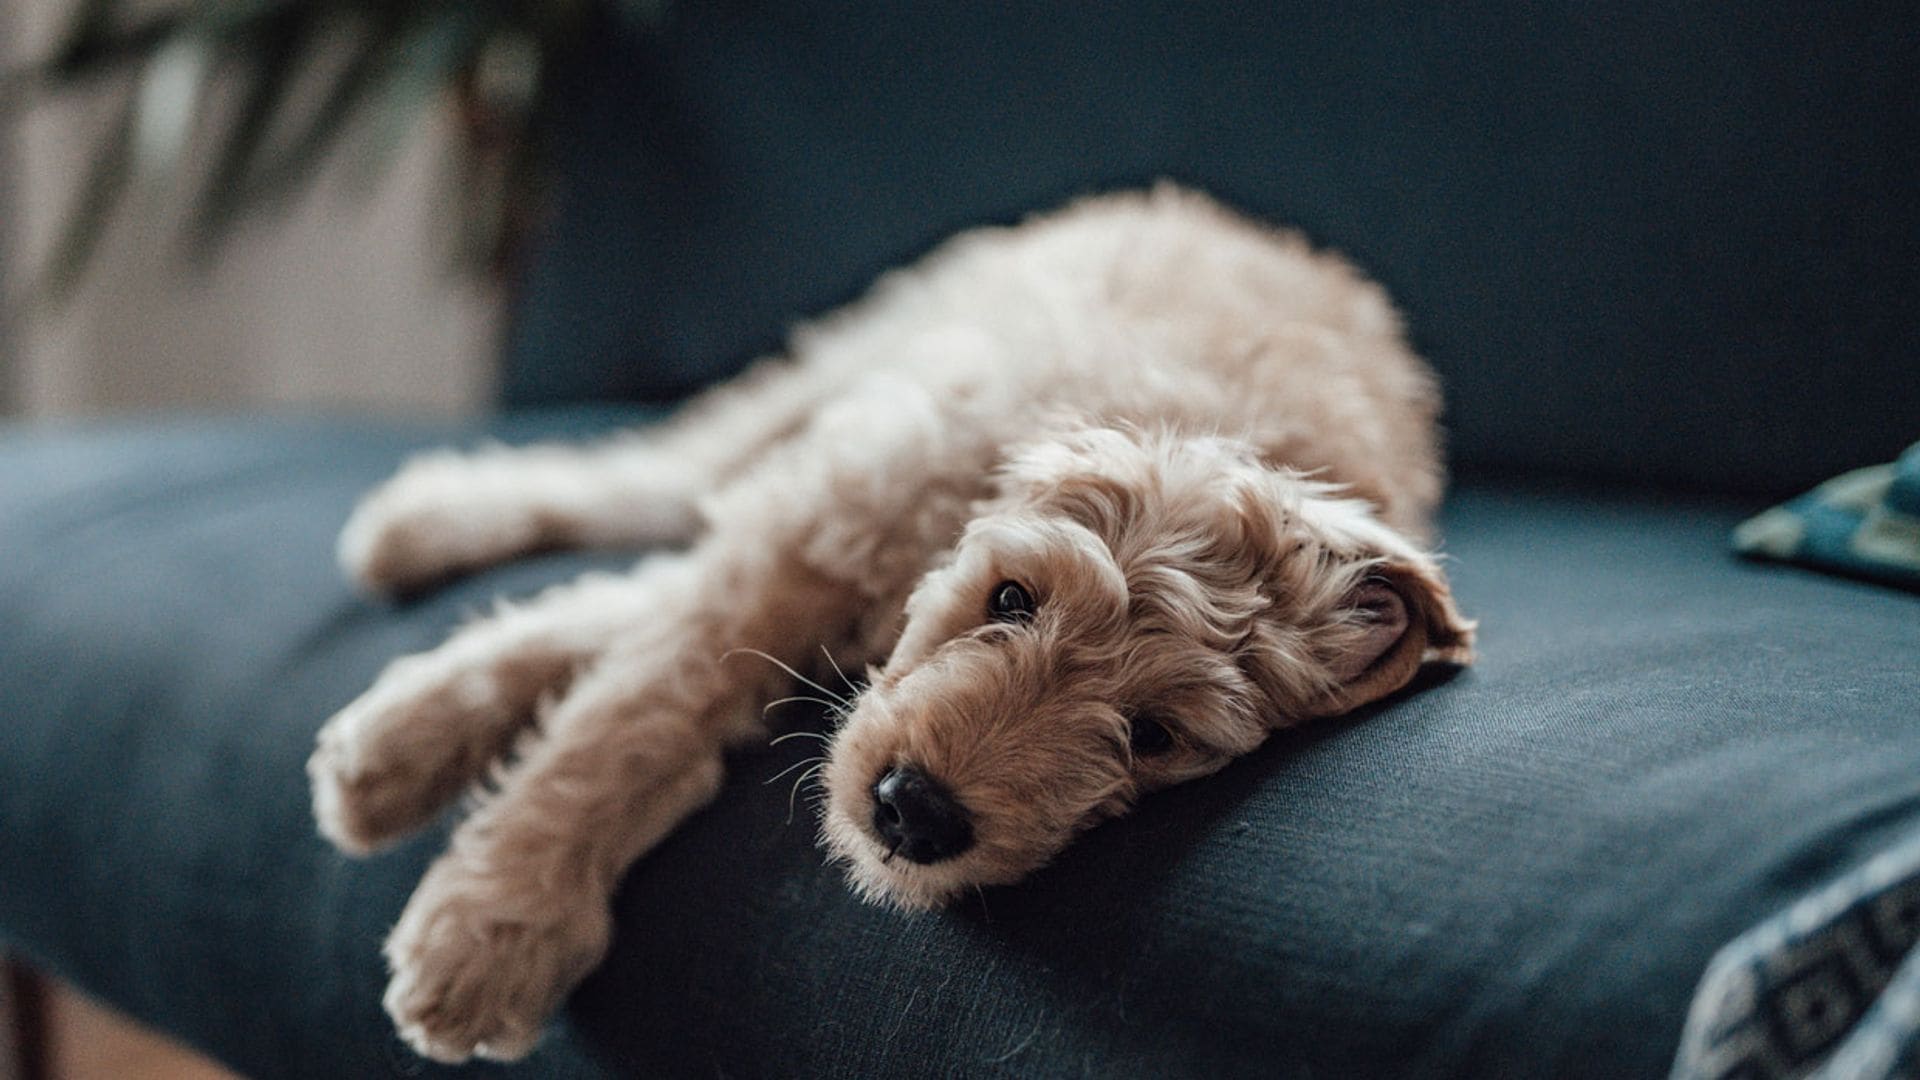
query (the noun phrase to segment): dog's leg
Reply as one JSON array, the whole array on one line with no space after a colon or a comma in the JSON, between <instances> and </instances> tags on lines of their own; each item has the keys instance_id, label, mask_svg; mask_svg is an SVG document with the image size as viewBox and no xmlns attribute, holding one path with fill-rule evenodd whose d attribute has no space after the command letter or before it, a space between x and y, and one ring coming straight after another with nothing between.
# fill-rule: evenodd
<instances>
[{"instance_id":1,"label":"dog's leg","mask_svg":"<svg viewBox=\"0 0 1920 1080\"><path fill-rule=\"evenodd\" d=\"M531 720L541 696L558 691L617 634L649 618L648 563L630 576L591 576L548 590L528 603L509 606L460 630L438 649L394 661L371 687L323 726L308 767L320 832L345 851L365 854L427 821L508 749L517 733Z\"/></svg>"},{"instance_id":2,"label":"dog's leg","mask_svg":"<svg viewBox=\"0 0 1920 1080\"><path fill-rule=\"evenodd\" d=\"M759 706L787 677L763 659L728 653L733 646L762 647L788 664L803 664L858 615L858 596L748 534L727 548L711 540L686 555L664 557L648 579L650 616L611 645L544 716L540 736L505 777L499 790L458 828L448 850L425 875L385 946L393 976L384 1003L406 1040L429 1057L456 1062L474 1054L511 1060L525 1054L558 1002L602 956L610 935L609 897L626 868L718 790L723 747L761 734Z\"/></svg>"},{"instance_id":3,"label":"dog's leg","mask_svg":"<svg viewBox=\"0 0 1920 1080\"><path fill-rule=\"evenodd\" d=\"M788 680L778 665L812 666L823 649L854 664L879 659L897 633L901 607L932 553L952 542L983 489L995 446L987 436L942 422L940 394L897 383L876 383L823 409L786 453L742 474L706 502L714 528L694 549L645 563L637 582L645 615L613 637L552 707L497 791L464 822L415 892L385 947L393 975L384 1003L401 1033L421 1052L450 1062L473 1055L514 1058L527 1051L554 1007L603 953L610 933L609 897L626 868L718 789L723 748L764 735L759 709ZM775 663L741 653L761 649Z\"/></svg>"},{"instance_id":4,"label":"dog's leg","mask_svg":"<svg viewBox=\"0 0 1920 1080\"><path fill-rule=\"evenodd\" d=\"M697 398L672 419L652 429L586 445L495 446L466 454L442 450L415 457L357 507L339 536L338 555L346 575L371 592L398 593L537 550L574 547L630 548L692 540L699 528L698 500L778 442L793 435L839 383L830 373L782 361L768 361Z\"/></svg>"}]
</instances>

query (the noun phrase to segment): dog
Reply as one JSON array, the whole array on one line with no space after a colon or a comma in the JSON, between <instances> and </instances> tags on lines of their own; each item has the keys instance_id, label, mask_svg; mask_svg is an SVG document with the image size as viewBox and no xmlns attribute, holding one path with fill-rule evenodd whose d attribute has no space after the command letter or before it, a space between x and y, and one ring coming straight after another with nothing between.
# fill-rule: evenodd
<instances>
[{"instance_id":1,"label":"dog","mask_svg":"<svg viewBox=\"0 0 1920 1080\"><path fill-rule=\"evenodd\" d=\"M439 452L413 460L354 510L338 541L345 573L373 593L398 594L541 548L670 546L622 575L586 576L467 625L436 650L397 660L322 728L308 768L319 831L347 853L369 853L426 822L479 780L476 804L418 886L384 946L392 977L383 1003L408 1044L439 1061L523 1057L560 1000L605 955L610 897L625 869L719 790L725 751L768 738L762 707L804 680L864 669L867 687L841 704L824 763L821 842L862 898L907 909L934 908L966 889L1015 882L1147 792L1212 773L1280 728L1347 713L1405 687L1423 662L1470 663L1476 627L1458 611L1427 531L1443 488L1436 379L1410 349L1388 296L1341 259L1184 189L1166 185L1089 198L1018 225L965 232L838 312L794 331L786 357L763 361L656 428L591 445Z\"/></svg>"}]
</instances>

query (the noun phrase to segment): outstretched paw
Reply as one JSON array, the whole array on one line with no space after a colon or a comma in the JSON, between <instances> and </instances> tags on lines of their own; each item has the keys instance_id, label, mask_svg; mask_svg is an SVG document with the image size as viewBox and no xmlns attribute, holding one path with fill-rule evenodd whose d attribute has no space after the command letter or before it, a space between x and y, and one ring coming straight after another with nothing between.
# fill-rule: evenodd
<instances>
[{"instance_id":1,"label":"outstretched paw","mask_svg":"<svg viewBox=\"0 0 1920 1080\"><path fill-rule=\"evenodd\" d=\"M427 822L486 768L513 727L475 720L500 711L486 673L463 672L430 653L396 660L371 688L332 717L318 732L316 748L307 763L315 817L320 833L342 851L359 856L373 852Z\"/></svg>"},{"instance_id":2,"label":"outstretched paw","mask_svg":"<svg viewBox=\"0 0 1920 1080\"><path fill-rule=\"evenodd\" d=\"M443 580L532 551L543 543L538 515L521 511L528 495L505 488L510 476L497 476L483 460L443 451L415 458L357 506L339 535L336 555L344 573L363 590L379 595L399 595L418 591Z\"/></svg>"},{"instance_id":3,"label":"outstretched paw","mask_svg":"<svg viewBox=\"0 0 1920 1080\"><path fill-rule=\"evenodd\" d=\"M546 895L516 894L508 882L474 879L452 859L442 859L423 880L384 948L393 975L383 1002L401 1037L425 1058L456 1064L474 1056L507 1062L523 1058L535 1045L545 1024L573 986L601 959L607 946L610 918L604 907Z\"/></svg>"}]
</instances>

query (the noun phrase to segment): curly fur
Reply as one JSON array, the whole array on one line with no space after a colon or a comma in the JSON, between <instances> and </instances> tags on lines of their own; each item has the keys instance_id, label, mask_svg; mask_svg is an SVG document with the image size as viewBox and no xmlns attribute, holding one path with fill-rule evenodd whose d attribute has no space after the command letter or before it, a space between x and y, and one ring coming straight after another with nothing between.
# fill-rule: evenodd
<instances>
[{"instance_id":1,"label":"curly fur","mask_svg":"<svg viewBox=\"0 0 1920 1080\"><path fill-rule=\"evenodd\" d=\"M969 888L1017 880L1147 791L1210 773L1283 726L1349 711L1403 687L1424 661L1469 662L1473 636L1424 540L1441 489L1436 390L1383 292L1336 257L1234 215L1201 195L1166 186L1092 199L1015 227L972 231L879 282L864 300L795 332L789 353L712 392L663 428L584 447L497 448L420 458L362 503L340 536L345 570L374 592L400 592L545 546L691 544L644 560L628 575L582 579L466 627L435 651L397 661L323 729L309 767L320 831L346 851L368 853L424 822L479 777L497 777L417 889L385 947L393 975L385 1002L403 1037L428 1057L522 1056L556 1004L606 949L609 897L624 869L718 790L724 750L765 736L760 709L822 658L871 673L830 742L821 840L861 896L907 909L934 906ZM926 864L894 857L872 828L876 777L903 764L937 778L973 818L972 846ZM990 620L989 591L1013 579L1039 601L1031 622ZM1135 754L1128 729L1148 715L1173 735L1163 752ZM762 652L779 666L732 661L742 649Z\"/></svg>"}]
</instances>

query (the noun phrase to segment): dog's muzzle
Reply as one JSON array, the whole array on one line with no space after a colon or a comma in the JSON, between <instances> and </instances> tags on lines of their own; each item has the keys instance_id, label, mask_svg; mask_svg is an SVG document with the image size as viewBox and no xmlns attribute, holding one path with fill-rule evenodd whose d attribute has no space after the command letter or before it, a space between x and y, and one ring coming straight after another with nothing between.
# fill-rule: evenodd
<instances>
[{"instance_id":1,"label":"dog's muzzle","mask_svg":"<svg viewBox=\"0 0 1920 1080\"><path fill-rule=\"evenodd\" d=\"M974 837L971 815L942 784L912 766L895 766L884 772L871 789L874 806L872 828L891 855L896 853L917 864L931 864L960 855L973 845Z\"/></svg>"}]
</instances>

